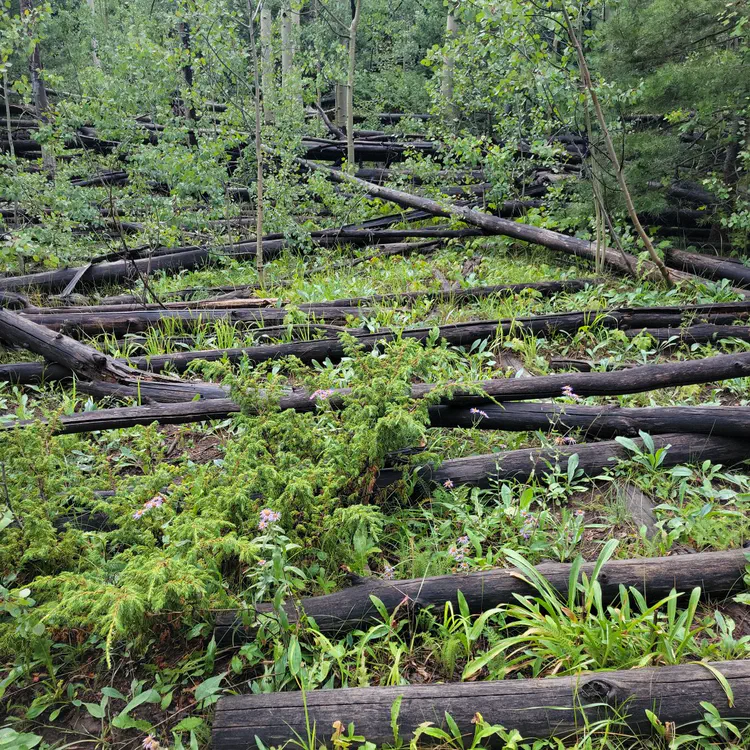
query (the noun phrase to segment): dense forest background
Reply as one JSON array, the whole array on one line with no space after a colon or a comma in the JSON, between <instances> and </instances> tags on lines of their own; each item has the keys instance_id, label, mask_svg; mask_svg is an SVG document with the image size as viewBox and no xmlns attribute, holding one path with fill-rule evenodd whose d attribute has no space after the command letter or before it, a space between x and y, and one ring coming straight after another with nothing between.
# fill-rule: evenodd
<instances>
[{"instance_id":1,"label":"dense forest background","mask_svg":"<svg viewBox=\"0 0 750 750\"><path fill-rule=\"evenodd\" d=\"M534 221L566 231L607 232L626 211L602 128L585 94L571 33L580 41L605 120L635 203L654 227L680 223L665 213L670 197L689 197L710 240L746 252L748 231L747 144L750 85L746 3L703 0L699 3L635 0L573 4L505 2L371 2L244 5L240 2L35 2L6 3L2 29L3 84L10 100L27 102L43 119L42 127L29 133L7 113L0 192L24 211L46 216L44 227L15 232L2 249L6 271L25 259L53 266L75 255L74 222L94 219L86 193L72 187L69 179L86 177L105 168L129 170L130 186L123 199L145 202L140 211L163 223L192 200L208 198L217 215L226 216L225 199L231 186L247 187L255 194L253 42L262 84L263 142L277 152L266 164L266 229L295 233L304 242L304 230L290 215L327 188L301 180L291 161L305 134L330 135L310 107L332 107L336 84L344 93L351 74L355 114L360 128L380 128L379 112L430 114L430 120L401 120L389 130L404 133L412 129L443 142L442 166L486 170L490 203L518 197L530 165L549 164L555 190ZM46 171L17 170L8 147L8 135L26 143L31 138L44 146ZM569 180L559 158L570 134L582 135L590 145L589 157ZM83 127L113 145L104 156L96 145L73 158L63 155ZM435 171L437 160L414 152L406 167ZM145 196L147 185L160 185L162 196ZM353 69L349 71L350 36L354 40ZM621 226L627 245L633 232ZM516 159L520 147L531 159ZM159 242L170 243L162 227ZM249 18L257 28L251 40Z\"/></svg>"}]
</instances>

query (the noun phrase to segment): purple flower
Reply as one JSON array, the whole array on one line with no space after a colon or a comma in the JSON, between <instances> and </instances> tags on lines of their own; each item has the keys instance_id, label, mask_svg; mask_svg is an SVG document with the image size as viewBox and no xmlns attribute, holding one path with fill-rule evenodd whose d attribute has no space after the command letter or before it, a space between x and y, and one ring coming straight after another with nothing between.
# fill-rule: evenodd
<instances>
[{"instance_id":1,"label":"purple flower","mask_svg":"<svg viewBox=\"0 0 750 750\"><path fill-rule=\"evenodd\" d=\"M465 554L463 550L455 546L451 546L449 550L449 555L455 559L458 563L464 560Z\"/></svg>"},{"instance_id":2,"label":"purple flower","mask_svg":"<svg viewBox=\"0 0 750 750\"><path fill-rule=\"evenodd\" d=\"M444 487L448 489L452 489L454 487L454 483L449 479L447 479L443 484Z\"/></svg>"},{"instance_id":3,"label":"purple flower","mask_svg":"<svg viewBox=\"0 0 750 750\"><path fill-rule=\"evenodd\" d=\"M160 744L153 736L149 735L144 739L142 743L142 747L146 750L160 750L161 746Z\"/></svg>"},{"instance_id":4,"label":"purple flower","mask_svg":"<svg viewBox=\"0 0 750 750\"><path fill-rule=\"evenodd\" d=\"M580 397L574 393L571 385L566 385L562 387L562 395L575 401L581 401Z\"/></svg>"},{"instance_id":5,"label":"purple flower","mask_svg":"<svg viewBox=\"0 0 750 750\"><path fill-rule=\"evenodd\" d=\"M462 547L467 547L470 541L468 535L464 535L460 537L459 537L457 541L457 544Z\"/></svg>"},{"instance_id":6,"label":"purple flower","mask_svg":"<svg viewBox=\"0 0 750 750\"><path fill-rule=\"evenodd\" d=\"M488 418L488 414L484 411L476 408L471 408L470 410L470 414L485 418Z\"/></svg>"},{"instance_id":7,"label":"purple flower","mask_svg":"<svg viewBox=\"0 0 750 750\"><path fill-rule=\"evenodd\" d=\"M157 494L152 498L145 502L141 509L134 512L132 516L136 520L141 518L145 513L155 508L161 507L166 500L163 495Z\"/></svg>"},{"instance_id":8,"label":"purple flower","mask_svg":"<svg viewBox=\"0 0 750 750\"><path fill-rule=\"evenodd\" d=\"M463 572L468 572L469 568L469 563L464 561L460 563L457 567L458 571Z\"/></svg>"},{"instance_id":9,"label":"purple flower","mask_svg":"<svg viewBox=\"0 0 750 750\"><path fill-rule=\"evenodd\" d=\"M263 559L259 559L261 560L258 560L258 566L261 567L265 566L267 564L267 560Z\"/></svg>"},{"instance_id":10,"label":"purple flower","mask_svg":"<svg viewBox=\"0 0 750 750\"><path fill-rule=\"evenodd\" d=\"M383 576L385 580L393 580L394 576L395 570L393 566L385 565Z\"/></svg>"},{"instance_id":11,"label":"purple flower","mask_svg":"<svg viewBox=\"0 0 750 750\"><path fill-rule=\"evenodd\" d=\"M311 393L310 400L317 400L315 399L323 400L327 400L335 391L331 389L328 390L324 389L319 389Z\"/></svg>"},{"instance_id":12,"label":"purple flower","mask_svg":"<svg viewBox=\"0 0 750 750\"><path fill-rule=\"evenodd\" d=\"M260 511L260 520L258 526L260 530L267 528L270 524L279 522L282 513L266 508Z\"/></svg>"},{"instance_id":13,"label":"purple flower","mask_svg":"<svg viewBox=\"0 0 750 750\"><path fill-rule=\"evenodd\" d=\"M576 517L583 518L585 514L583 510L577 509L574 514Z\"/></svg>"}]
</instances>

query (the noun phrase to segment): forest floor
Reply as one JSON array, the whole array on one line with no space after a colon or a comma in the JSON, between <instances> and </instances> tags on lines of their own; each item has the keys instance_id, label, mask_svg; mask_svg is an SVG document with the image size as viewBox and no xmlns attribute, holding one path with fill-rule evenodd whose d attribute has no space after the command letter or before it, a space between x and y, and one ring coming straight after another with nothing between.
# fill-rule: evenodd
<instances>
[{"instance_id":1,"label":"forest floor","mask_svg":"<svg viewBox=\"0 0 750 750\"><path fill-rule=\"evenodd\" d=\"M748 658L750 654L750 618L731 596L693 606L688 593L669 596L648 613L631 593L631 610L581 605L564 615L550 607L546 631L540 619L515 645L509 641L524 610L529 623L535 610L531 603L502 606L476 629L461 607L435 608L414 620L391 613L339 636L323 635L313 623L280 617L257 628L240 646L213 638L216 613L260 602L330 594L360 575L377 581L470 573L509 565L509 549L534 565L547 561L595 560L604 551L614 559L684 555L742 548L750 537L750 470L716 460L674 465L664 460L670 449L621 438L626 454L593 475L553 460L527 479L492 479L486 487L447 481L415 496L410 480L378 492L373 479L385 465L405 467L520 449L570 447L587 439L561 422L545 430L483 429L483 407L475 407L473 427L430 427L426 409L408 395L409 384L533 377L586 370L602 372L750 351L748 342L730 336L708 343L665 342L592 323L573 333L532 335L519 328L461 346L440 345L438 335L424 347L405 338L336 360L304 364L289 358L235 368L219 363L182 375L226 382L247 413L213 421L54 436L51 426L20 427L3 433L2 481L7 502L0 545L2 638L19 653L0 673L0 695L6 716L27 746L136 748L148 738L164 747L208 746L214 705L221 695L321 688L377 686L576 674L581 671ZM332 263L373 255L373 248L319 250L314 258L287 254L266 264L264 283L250 295L288 305L284 328L270 332L238 322L163 325L137 334L86 336L85 342L116 358L292 342L310 322L297 305L340 298L594 277L587 264L498 238L454 239L428 255L397 254L331 270ZM726 285L684 286L674 290L600 273L589 288L545 297L531 289L482 299L372 303L362 316L349 318L347 329L370 331L535 316L565 311L706 304L739 300ZM750 406L750 377L618 395L581 397L570 389L553 401L564 407ZM89 397L67 384L0 385L0 408L5 423L117 406L121 401ZM176 291L257 283L253 262L227 260L196 271L151 277L150 290L163 301ZM309 413L279 412L269 406L253 417L254 392L293 386L321 394ZM652 521L642 524L624 499L628 486L644 493ZM342 412L327 402L328 391L352 387L353 398ZM32 361L28 352L7 350L0 362ZM95 529L74 520L102 513L107 522ZM727 727L707 724L718 745ZM328 744L331 729L319 726L319 742ZM100 295L128 292L119 286L97 290ZM582 746L599 747L603 729ZM606 656L597 649L607 639L612 647ZM626 732L614 721L608 731Z\"/></svg>"}]
</instances>

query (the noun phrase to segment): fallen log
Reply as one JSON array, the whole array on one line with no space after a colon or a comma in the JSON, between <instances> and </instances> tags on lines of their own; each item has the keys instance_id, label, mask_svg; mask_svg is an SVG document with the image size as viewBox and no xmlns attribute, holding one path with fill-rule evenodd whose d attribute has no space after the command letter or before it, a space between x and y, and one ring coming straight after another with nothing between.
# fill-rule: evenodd
<instances>
[{"instance_id":1,"label":"fallen log","mask_svg":"<svg viewBox=\"0 0 750 750\"><path fill-rule=\"evenodd\" d=\"M582 326L597 322L601 325L622 328L634 327L627 335L639 335L652 330L643 326L644 322L685 313L692 317L702 310L720 309L728 310L727 306L687 307L677 311L673 308L645 308L640 311L624 309L607 313L583 312L475 323L451 324L439 328L440 337L454 345L470 345L476 341L511 333L530 332L536 335L576 331ZM622 377L636 389L617 393L636 392L664 386L690 384L742 376L746 353L702 360L643 366L617 372L569 374L535 378L533 382L543 389L549 383L552 387L539 395L526 393L513 397L517 400L560 396L562 385L574 385L579 395L611 395L611 391L585 391L593 386L594 381L578 386L578 378ZM194 351L129 359L130 363L141 369L150 369L157 372L169 365L173 371L182 372L195 360L236 362L246 358L257 363L292 355L305 362L341 359L345 352L341 340L328 338L314 341L298 341L287 344L265 345L243 348ZM18 383L29 383L69 377L71 372L37 363L19 363L10 365L0 365L0 379ZM433 328L408 329L399 334L389 331L354 336L364 349L371 349L383 341L393 340L398 335L423 341L432 335ZM711 326L705 331L706 326L695 326L701 329L706 340L712 340L721 331L733 336L748 338L748 327L730 326ZM654 330L666 342L677 342L681 333L691 342L699 337L689 335L691 329L663 328ZM662 378L663 368L678 368L674 372L667 370L663 382L651 378ZM638 382L630 382L634 372ZM705 362L709 364L704 374Z\"/></svg>"},{"instance_id":2,"label":"fallen log","mask_svg":"<svg viewBox=\"0 0 750 750\"><path fill-rule=\"evenodd\" d=\"M530 477L541 477L550 472L552 466L558 465L563 473L567 472L568 461L573 454L578 456L577 468L587 477L597 476L605 469L614 465L614 459L624 460L631 456L630 452L616 441L547 448L525 449L448 460L436 467L427 464L416 469L417 494L429 493L431 488L449 482L452 486L465 485L488 489L498 482L513 479L526 482ZM750 459L750 443L745 439L670 433L652 438L656 449L670 446L661 465L666 468L682 464L708 460L726 467ZM398 484L404 477L404 468L381 469L376 481L376 489L386 489ZM636 444L643 448L642 440L636 439Z\"/></svg>"},{"instance_id":3,"label":"fallen log","mask_svg":"<svg viewBox=\"0 0 750 750\"><path fill-rule=\"evenodd\" d=\"M743 303L726 303L725 307L718 305L690 308L653 308L613 310L601 313L584 311L490 321L450 324L438 327L440 338L455 346L466 346L483 339L493 339L500 336L533 334L539 336L567 333L573 334L583 326L597 324L607 328L629 329L637 331L649 330L651 323L657 330L681 324L684 315L694 314L712 320L728 321L746 318L750 313ZM257 362L293 355L306 363L328 359L338 361L345 355L344 344L338 339L326 339L218 350L192 351L130 359L131 363L140 368L159 372L168 364L173 371L182 372L195 360L216 361L223 359L234 363L245 358ZM367 350L371 350L381 342L394 340L399 337L425 341L433 335L434 326L404 330L400 333L388 330L372 334L354 333L357 343ZM329 308L321 307L318 315L330 322L346 319L346 315L362 314L367 308ZM264 322L270 322L277 311L268 311ZM340 311L340 317L325 314L326 309ZM253 311L243 312L246 321ZM201 319L197 313L195 319Z\"/></svg>"},{"instance_id":4,"label":"fallen log","mask_svg":"<svg viewBox=\"0 0 750 750\"><path fill-rule=\"evenodd\" d=\"M592 278L545 282L536 282L476 287L447 291L419 291L337 299L317 303L322 306L338 306L351 307L389 303L405 304L412 301L428 299L437 302L460 302L485 298L490 296L521 293L527 291L533 291L543 297L552 296L562 293L574 293L601 284L601 279ZM304 305L299 306L304 309Z\"/></svg>"},{"instance_id":5,"label":"fallen log","mask_svg":"<svg viewBox=\"0 0 750 750\"><path fill-rule=\"evenodd\" d=\"M252 241L214 247L199 246L180 249L170 252L155 251L150 256L133 259L115 260L92 264L90 268L74 267L0 279L0 290L14 291L29 288L50 291L62 290L85 268L84 274L80 280L84 284L116 283L128 279L137 279L139 275L149 275L158 271L187 270L199 267L217 258L252 259L256 254L256 243ZM366 231L356 236L351 235L343 240L335 233L314 238L315 244L328 247L343 243L369 245L373 235ZM263 240L264 254L267 260L277 256L289 246L286 239ZM414 247L401 243L400 247L405 251L417 249L431 243L413 243ZM428 232L425 236L434 236Z\"/></svg>"},{"instance_id":6,"label":"fallen log","mask_svg":"<svg viewBox=\"0 0 750 750\"><path fill-rule=\"evenodd\" d=\"M750 326L736 326L704 324L683 328L646 328L639 330L626 330L625 334L630 337L646 334L665 345L674 346L681 344L704 343L713 343L735 339L750 342ZM32 362L0 365L0 382L11 382L15 384L33 384L67 379L73 376L71 371L58 365ZM591 363L580 360L561 358L554 358L549 362L552 368L558 370L574 369L587 372L592 369ZM179 361L161 360L158 354L156 358L142 357L136 362L143 369L160 369L169 361L173 368L179 370L186 366ZM250 361L256 361L258 356L251 347L244 351ZM258 333L265 335L269 330L268 326ZM332 359L336 359L336 352L331 352ZM144 343L136 338L132 343ZM327 327L316 325L315 330ZM190 343L187 338L182 343ZM173 355L162 355L166 358ZM121 362L127 363L128 359Z\"/></svg>"},{"instance_id":7,"label":"fallen log","mask_svg":"<svg viewBox=\"0 0 750 750\"><path fill-rule=\"evenodd\" d=\"M237 259L254 258L256 251L255 240L211 247L194 245L174 248L163 247L136 254L132 257L122 258L116 253L94 259L89 265L11 277L0 278L0 290L35 288L53 291L64 287L77 277L84 284L111 283L162 270L191 269L205 264L216 258L231 257ZM427 247L429 243L404 243L407 238L425 238L429 240L450 239L483 235L478 229L453 229L442 227L396 230L364 227L360 229L348 228L316 231L311 234L313 244L320 247L332 247L342 244L350 244L356 246L385 245L393 252L412 252ZM281 235L267 235L263 241L265 257L268 261L278 256L291 244ZM390 223L397 223L397 217L387 217Z\"/></svg>"},{"instance_id":8,"label":"fallen log","mask_svg":"<svg viewBox=\"0 0 750 750\"><path fill-rule=\"evenodd\" d=\"M503 404L489 404L481 406L481 411L455 407L449 405L430 407L430 426L452 428L458 427L467 428L475 427L486 430L527 431L537 430L562 432L579 431L587 438L610 438L617 435L636 436L640 430L650 434L679 433L691 433L750 439L750 407L654 407L584 406L573 404L507 402Z\"/></svg>"},{"instance_id":9,"label":"fallen log","mask_svg":"<svg viewBox=\"0 0 750 750\"><path fill-rule=\"evenodd\" d=\"M376 578L357 578L354 585L332 594L302 599L299 603L288 603L284 608L291 622L297 622L301 613L313 619L322 633L339 635L379 620L380 616L372 601L372 595L381 600L389 612L394 611L407 597L410 611L433 607L442 609L447 601L458 611L458 591L462 593L471 613L477 615L500 604L514 602L517 595L532 595L536 593L515 568L497 568L465 575L447 575L390 581ZM743 549L724 552L705 552L691 558L691 566L678 557L661 557L610 561L603 566L599 579L604 604L618 600L620 586L637 588L652 603L668 595L673 588L680 592L688 592L700 586L704 598L721 598L744 588L743 576L748 557ZM239 610L218 612L215 623L215 635L218 642L241 641L253 636L259 620L276 616L272 604L261 604L243 611ZM545 562L535 567L563 597L567 600L572 565L568 563ZM585 563L580 571L590 577L594 563Z\"/></svg>"},{"instance_id":10,"label":"fallen log","mask_svg":"<svg viewBox=\"0 0 750 750\"><path fill-rule=\"evenodd\" d=\"M444 716L448 711L466 741L474 736L477 713L487 722L518 730L525 740L551 737L572 738L597 721L613 719L618 730L623 722L632 733L649 734L654 730L646 712L653 712L668 726L698 723L704 717L703 702L711 703L722 716L744 724L750 714L750 661L713 662L710 669L702 664L645 668L608 672L586 673L571 677L361 688L228 696L218 700L213 723L213 747L217 750L244 750L259 741L266 747L280 747L299 737L307 738L310 727L317 729L317 743L326 743L335 723L353 724L355 732L377 746L394 744L394 729L405 745L423 722L433 723L451 733ZM734 704L729 703L724 688L713 671L721 672L734 694ZM392 709L396 701L400 702L397 720L392 722ZM421 741L438 744L423 734Z\"/></svg>"},{"instance_id":11,"label":"fallen log","mask_svg":"<svg viewBox=\"0 0 750 750\"><path fill-rule=\"evenodd\" d=\"M633 331L627 332L627 336L634 335L647 334L662 344L676 345L698 343L713 343L735 339L746 341L750 341L750 326L719 325L713 324L699 324L685 328L649 328L639 332Z\"/></svg>"},{"instance_id":12,"label":"fallen log","mask_svg":"<svg viewBox=\"0 0 750 750\"><path fill-rule=\"evenodd\" d=\"M678 249L669 249L666 254L666 261L669 267L678 269L716 280L729 279L737 286L744 288L750 288L750 268L738 260L734 260L697 253L683 251Z\"/></svg>"},{"instance_id":13,"label":"fallen log","mask_svg":"<svg viewBox=\"0 0 750 750\"><path fill-rule=\"evenodd\" d=\"M479 227L488 233L500 235L523 241L541 245L550 249L592 260L597 258L597 249L595 243L566 235L543 228L520 223L476 211L467 207L450 205L364 181L350 174L302 159L298 161L306 168L323 171L334 181L357 186L368 191L370 195L394 202L399 205L425 211L435 216L456 217L468 224ZM635 276L638 267L650 278L658 279L662 278L657 265L650 261L639 261L631 254L605 247L598 250L599 254L608 265L627 275ZM674 280L695 281L696 277L681 271L671 270L670 275Z\"/></svg>"},{"instance_id":14,"label":"fallen log","mask_svg":"<svg viewBox=\"0 0 750 750\"><path fill-rule=\"evenodd\" d=\"M62 367L74 372L82 378L79 387L99 395L107 394L107 389L122 389L146 400L181 401L193 398L197 395L207 398L224 397L226 392L216 386L196 382L188 383L151 373L145 373L62 334L51 330L9 310L0 309L0 339L12 345L27 349Z\"/></svg>"},{"instance_id":15,"label":"fallen log","mask_svg":"<svg viewBox=\"0 0 750 750\"><path fill-rule=\"evenodd\" d=\"M93 336L103 333L109 333L119 337L131 332L140 332L169 321L174 322L186 330L221 320L233 323L256 324L281 324L290 313L282 308L243 308L220 309L206 308L202 309L158 309L104 312L50 312L38 315L35 311L23 312L24 318L55 331L62 331L69 335L88 335ZM321 306L309 306L304 309L307 314L334 324L345 324L350 317L358 317L368 314L368 308L359 308ZM0 329L0 339L4 338Z\"/></svg>"}]
</instances>

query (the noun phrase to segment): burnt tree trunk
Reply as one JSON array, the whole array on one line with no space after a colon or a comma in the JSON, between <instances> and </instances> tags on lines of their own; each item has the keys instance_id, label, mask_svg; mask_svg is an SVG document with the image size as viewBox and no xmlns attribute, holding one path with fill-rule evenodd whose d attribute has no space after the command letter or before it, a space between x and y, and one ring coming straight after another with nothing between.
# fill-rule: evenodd
<instances>
[{"instance_id":1,"label":"burnt tree trunk","mask_svg":"<svg viewBox=\"0 0 750 750\"><path fill-rule=\"evenodd\" d=\"M445 712L450 713L467 741L475 734L474 714L480 713L486 722L518 730L525 739L576 735L591 723L609 718L622 720L632 732L649 734L654 730L645 712L653 711L661 721L681 725L701 721L705 712L702 702L712 703L723 717L745 722L750 714L750 661L712 662L712 667L724 675L734 694L734 706L730 706L723 686L706 666L694 664L581 674L571 677L346 689L231 696L218 700L213 726L213 746L218 750L245 750L259 739L267 747L282 746L297 737L307 737L309 726L316 726L319 742L328 742L334 722L354 723L355 732L378 746L394 743L390 712L395 701L400 700L397 735L407 742L420 724L427 721L446 729ZM504 743L497 737L483 741L500 749ZM424 735L422 741L436 743Z\"/></svg>"},{"instance_id":2,"label":"burnt tree trunk","mask_svg":"<svg viewBox=\"0 0 750 750\"><path fill-rule=\"evenodd\" d=\"M449 601L458 612L458 592L462 592L471 613L476 615L500 604L514 602L516 595L532 595L536 592L519 574L515 568L495 569L463 575L446 575L403 580L357 579L355 585L332 594L303 599L297 603L289 603L284 607L291 622L297 622L301 613L314 619L321 632L337 636L379 620L380 616L372 601L372 595L381 600L390 613L408 598L408 612L433 607L440 609ZM701 587L704 598L722 598L729 594L744 589L742 580L747 559L744 550L700 553L691 557L689 566L680 556L620 560L610 561L603 566L599 579L604 604L618 600L620 586L636 588L653 603L668 595L673 588L680 592L689 592L696 587ZM240 641L253 637L257 626L263 619L276 617L272 604L262 604L243 611L223 611L217 615L215 631L217 641ZM535 567L563 597L567 600L571 569L571 563L546 562ZM594 564L586 562L580 571L590 577Z\"/></svg>"}]
</instances>

